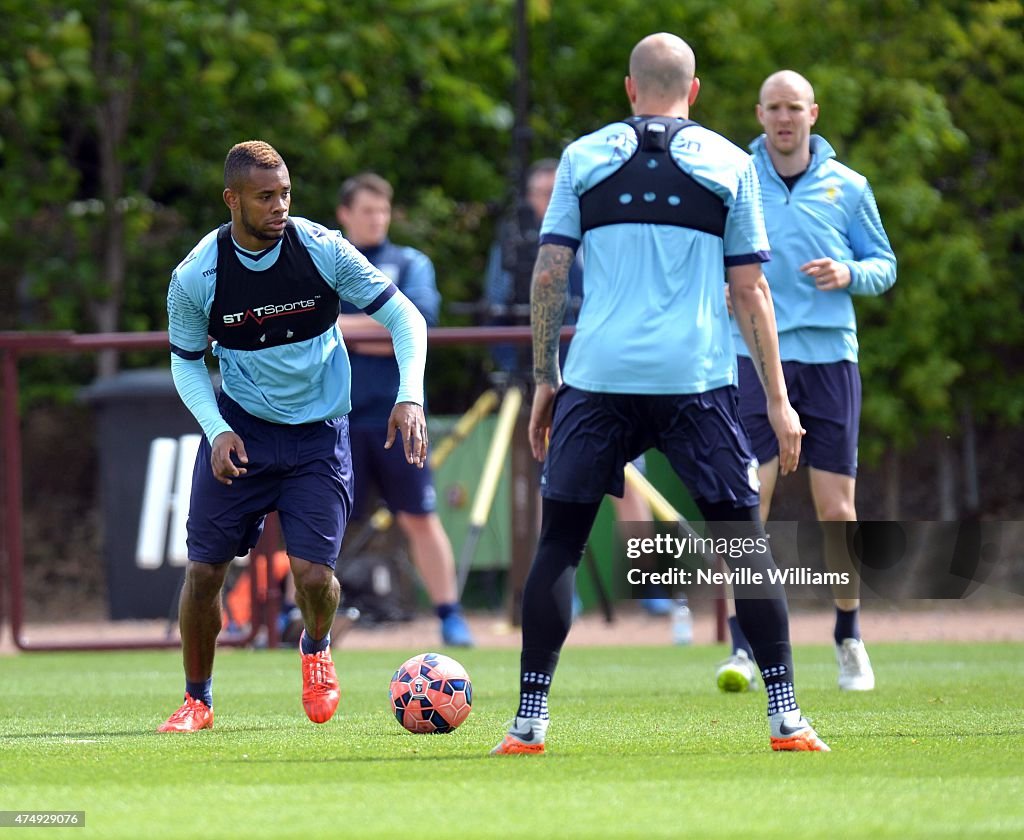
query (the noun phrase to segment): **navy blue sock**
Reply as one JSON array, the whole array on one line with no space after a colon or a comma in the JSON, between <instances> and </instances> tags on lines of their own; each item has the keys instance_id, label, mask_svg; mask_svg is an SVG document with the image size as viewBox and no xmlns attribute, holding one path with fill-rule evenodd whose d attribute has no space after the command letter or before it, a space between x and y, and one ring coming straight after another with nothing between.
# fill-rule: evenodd
<instances>
[{"instance_id":1,"label":"navy blue sock","mask_svg":"<svg viewBox=\"0 0 1024 840\"><path fill-rule=\"evenodd\" d=\"M435 611L439 619L444 621L450 614L462 612L458 602L451 602L453 603L440 604L435 607Z\"/></svg>"},{"instance_id":2,"label":"navy blue sock","mask_svg":"<svg viewBox=\"0 0 1024 840\"><path fill-rule=\"evenodd\" d=\"M300 640L300 649L303 654L310 654L322 652L330 646L330 633L327 633L323 639L317 640L311 639L308 634L304 631Z\"/></svg>"},{"instance_id":3,"label":"navy blue sock","mask_svg":"<svg viewBox=\"0 0 1024 840\"><path fill-rule=\"evenodd\" d=\"M204 681L200 682L193 682L186 680L185 689L187 694L195 700L203 702L207 707L212 709L212 677Z\"/></svg>"},{"instance_id":4,"label":"navy blue sock","mask_svg":"<svg viewBox=\"0 0 1024 840\"><path fill-rule=\"evenodd\" d=\"M753 652L749 642L740 626L737 616L733 615L728 618L728 622L733 652L743 650L751 660L754 660Z\"/></svg>"},{"instance_id":5,"label":"navy blue sock","mask_svg":"<svg viewBox=\"0 0 1024 840\"><path fill-rule=\"evenodd\" d=\"M835 617L834 637L836 645L840 645L844 639L860 639L859 620L859 608L848 611L835 607Z\"/></svg>"}]
</instances>

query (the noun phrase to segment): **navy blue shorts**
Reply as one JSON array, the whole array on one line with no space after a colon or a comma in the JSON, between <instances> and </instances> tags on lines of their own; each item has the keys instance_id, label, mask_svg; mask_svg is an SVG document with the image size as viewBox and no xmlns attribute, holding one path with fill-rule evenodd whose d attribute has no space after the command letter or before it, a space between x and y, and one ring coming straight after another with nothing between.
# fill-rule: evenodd
<instances>
[{"instance_id":1,"label":"navy blue shorts","mask_svg":"<svg viewBox=\"0 0 1024 840\"><path fill-rule=\"evenodd\" d=\"M386 436L386 422L379 425L351 425L350 430L352 445L353 470L356 484L356 504L353 516L358 519L367 515L367 504L371 500L370 489L375 486L390 511L421 515L434 512L436 508L436 495L429 465L421 469L408 463L405 458L403 442L398 434L390 450L383 449Z\"/></svg>"},{"instance_id":2,"label":"navy blue shorts","mask_svg":"<svg viewBox=\"0 0 1024 840\"><path fill-rule=\"evenodd\" d=\"M790 402L799 415L806 433L802 443L801 463L820 470L855 477L857 472L858 431L861 406L861 382L858 365L848 361L823 364L812 364L790 361L782 364ZM751 440L755 455L761 463L766 463L779 455L778 441L768 421L766 398L752 361L748 357L739 356L740 414Z\"/></svg>"},{"instance_id":3,"label":"navy blue shorts","mask_svg":"<svg viewBox=\"0 0 1024 840\"><path fill-rule=\"evenodd\" d=\"M334 568L352 506L352 466L349 448L347 417L298 425L275 424L252 416L223 393L217 401L222 415L242 440L248 456L247 473L226 486L215 479L211 467L211 447L204 435L195 463L187 531L188 557L193 561L218 564L246 554L257 543L267 513L277 510L288 555Z\"/></svg>"},{"instance_id":4,"label":"navy blue shorts","mask_svg":"<svg viewBox=\"0 0 1024 840\"><path fill-rule=\"evenodd\" d=\"M556 396L549 448L542 476L542 495L553 500L582 503L598 501L607 493L622 497L624 486L623 466L652 447L662 452L693 497L712 503L731 501L738 508L758 505L757 465L736 409L736 388L728 386L701 394L663 395L611 394L584 391L564 385Z\"/></svg>"}]
</instances>

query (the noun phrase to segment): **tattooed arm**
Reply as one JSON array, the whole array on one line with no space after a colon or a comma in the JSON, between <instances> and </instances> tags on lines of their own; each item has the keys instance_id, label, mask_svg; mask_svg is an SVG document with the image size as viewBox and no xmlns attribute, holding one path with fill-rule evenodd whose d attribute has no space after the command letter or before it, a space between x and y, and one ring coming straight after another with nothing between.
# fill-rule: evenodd
<instances>
[{"instance_id":1,"label":"tattooed arm","mask_svg":"<svg viewBox=\"0 0 1024 840\"><path fill-rule=\"evenodd\" d=\"M799 463L802 436L805 432L801 427L799 417L790 404L781 365L775 315L769 287L758 263L728 267L729 295L736 322L745 341L753 363L766 394L769 420L779 441L780 455L780 471L785 475L795 470Z\"/></svg>"},{"instance_id":2,"label":"tattooed arm","mask_svg":"<svg viewBox=\"0 0 1024 840\"><path fill-rule=\"evenodd\" d=\"M569 271L574 259L574 252L568 247L547 244L540 247L534 269L531 290L531 322L533 338L534 377L537 384L543 383L558 387L561 381L558 361L559 355L559 338L566 311Z\"/></svg>"},{"instance_id":3,"label":"tattooed arm","mask_svg":"<svg viewBox=\"0 0 1024 840\"><path fill-rule=\"evenodd\" d=\"M543 461L546 453L548 434L551 424L555 394L561 382L558 357L560 331L565 317L569 271L575 256L572 248L550 244L540 246L533 274L531 290L531 320L533 344L535 391L529 427L529 435L533 454L537 460Z\"/></svg>"}]
</instances>

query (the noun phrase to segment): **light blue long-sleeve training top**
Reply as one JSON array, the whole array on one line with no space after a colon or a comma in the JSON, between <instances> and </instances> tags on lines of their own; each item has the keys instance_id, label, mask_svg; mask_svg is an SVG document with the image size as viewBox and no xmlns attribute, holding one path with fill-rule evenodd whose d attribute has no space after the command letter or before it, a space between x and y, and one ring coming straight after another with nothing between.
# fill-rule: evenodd
<instances>
[{"instance_id":1,"label":"light blue long-sleeve training top","mask_svg":"<svg viewBox=\"0 0 1024 840\"><path fill-rule=\"evenodd\" d=\"M652 394L700 393L737 383L736 358L723 291L727 266L766 261L768 253L757 175L748 154L708 128L696 124L675 134L668 151L676 166L719 199L728 212L722 236L687 227L659 224L611 224L583 232L580 197L624 166L637 150L640 141L633 126L620 120L572 142L563 153L556 175L553 195L542 224L540 243L585 248L585 294L565 366L564 381L573 387L594 392ZM636 201L672 201L673 196L636 196Z\"/></svg>"},{"instance_id":2,"label":"light blue long-sleeve training top","mask_svg":"<svg viewBox=\"0 0 1024 840\"><path fill-rule=\"evenodd\" d=\"M340 331L336 325L311 339L258 350L236 350L213 344L213 353L219 358L223 391L253 416L281 424L307 423L342 416L350 411L350 363ZM423 376L426 354L426 324L414 305L338 232L299 217L289 217L318 272L341 299L354 303L391 331L401 378L396 400L424 404ZM168 293L169 335L172 348L171 365L176 388L210 441L230 428L219 412L203 359L208 339L210 313L216 290L217 232L209 232L173 272ZM263 271L274 265L281 249L281 243L258 253L247 252L234 243L233 254L248 271Z\"/></svg>"},{"instance_id":3,"label":"light blue long-sleeve training top","mask_svg":"<svg viewBox=\"0 0 1024 840\"><path fill-rule=\"evenodd\" d=\"M811 363L858 361L858 339L852 295L881 295L896 281L896 260L879 215L874 195L866 178L836 160L833 148L820 135L811 135L811 164L790 191L773 166L763 135L750 144L759 178L772 259L762 267L770 286L778 326L781 360ZM825 291L816 289L813 279L800 271L800 267L811 260L828 257L847 264L851 272L851 283L846 289ZM740 355L750 355L735 323L732 332Z\"/></svg>"}]
</instances>

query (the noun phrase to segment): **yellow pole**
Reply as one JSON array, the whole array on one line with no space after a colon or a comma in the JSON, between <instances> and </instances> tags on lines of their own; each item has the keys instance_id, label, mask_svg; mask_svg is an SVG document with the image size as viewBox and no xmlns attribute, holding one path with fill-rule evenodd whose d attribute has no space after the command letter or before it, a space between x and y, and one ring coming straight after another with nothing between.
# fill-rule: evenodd
<instances>
[{"instance_id":1,"label":"yellow pole","mask_svg":"<svg viewBox=\"0 0 1024 840\"><path fill-rule=\"evenodd\" d=\"M498 396L495 390L489 389L480 396L469 410L465 412L455 425L452 430L430 453L430 461L432 469L439 469L446 459L457 446L465 440L480 421L494 410L498 403Z\"/></svg>"},{"instance_id":2,"label":"yellow pole","mask_svg":"<svg viewBox=\"0 0 1024 840\"><path fill-rule=\"evenodd\" d=\"M506 393L502 403L492 440L483 469L481 479L470 516L470 525L482 528L486 523L503 467L523 398L522 392L517 387L510 387Z\"/></svg>"},{"instance_id":3,"label":"yellow pole","mask_svg":"<svg viewBox=\"0 0 1024 840\"><path fill-rule=\"evenodd\" d=\"M668 501L632 463L627 463L624 472L625 480L643 496L650 506L656 518L660 521L676 523L681 530L692 537L699 539L700 535L695 531L686 518L671 505Z\"/></svg>"},{"instance_id":4,"label":"yellow pole","mask_svg":"<svg viewBox=\"0 0 1024 840\"><path fill-rule=\"evenodd\" d=\"M632 463L627 463L624 470L625 480L645 498L657 518L662 521L677 522L685 519Z\"/></svg>"},{"instance_id":5,"label":"yellow pole","mask_svg":"<svg viewBox=\"0 0 1024 840\"><path fill-rule=\"evenodd\" d=\"M522 392L517 387L509 387L504 396L469 518L469 528L457 562L457 583L460 596L465 586L475 550L487 521L523 400Z\"/></svg>"},{"instance_id":6,"label":"yellow pole","mask_svg":"<svg viewBox=\"0 0 1024 840\"><path fill-rule=\"evenodd\" d=\"M430 464L432 469L438 469L459 444L465 441L476 425L492 411L499 401L496 390L490 389L481 394L472 406L462 415L453 428L430 453ZM373 533L380 533L391 527L394 518L386 505L382 505L370 516L369 527ZM395 445L401 445L400 439Z\"/></svg>"}]
</instances>

